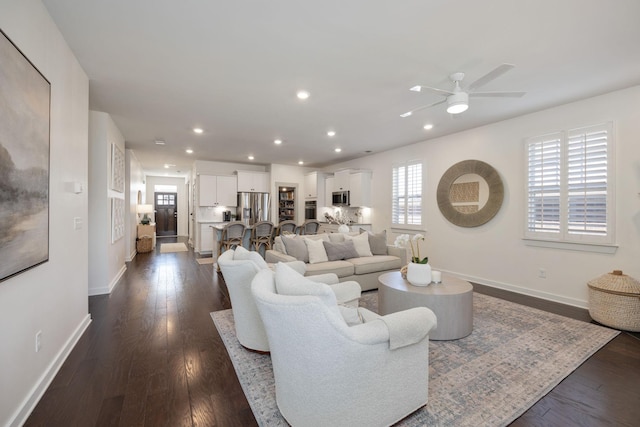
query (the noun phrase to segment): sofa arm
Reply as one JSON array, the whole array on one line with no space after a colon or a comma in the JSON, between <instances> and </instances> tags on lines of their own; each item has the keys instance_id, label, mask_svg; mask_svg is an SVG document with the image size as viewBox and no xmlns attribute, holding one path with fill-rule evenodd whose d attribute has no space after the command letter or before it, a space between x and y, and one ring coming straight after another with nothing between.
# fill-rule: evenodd
<instances>
[{"instance_id":1,"label":"sofa arm","mask_svg":"<svg viewBox=\"0 0 640 427\"><path fill-rule=\"evenodd\" d=\"M387 248L388 255L398 256L401 260L401 265L403 266L407 264L407 252L406 248L402 248L391 245L388 245Z\"/></svg>"},{"instance_id":2,"label":"sofa arm","mask_svg":"<svg viewBox=\"0 0 640 427\"><path fill-rule=\"evenodd\" d=\"M265 251L265 261L268 263L289 262L294 261L298 260L294 257L275 250L270 249Z\"/></svg>"},{"instance_id":3,"label":"sofa arm","mask_svg":"<svg viewBox=\"0 0 640 427\"><path fill-rule=\"evenodd\" d=\"M436 328L437 322L435 314L429 309L425 307L418 307L394 313L374 319L365 323L348 328L347 332L354 341L370 345L384 343L388 343L390 349L393 349L414 344L421 341L427 337L432 328Z\"/></svg>"}]
</instances>

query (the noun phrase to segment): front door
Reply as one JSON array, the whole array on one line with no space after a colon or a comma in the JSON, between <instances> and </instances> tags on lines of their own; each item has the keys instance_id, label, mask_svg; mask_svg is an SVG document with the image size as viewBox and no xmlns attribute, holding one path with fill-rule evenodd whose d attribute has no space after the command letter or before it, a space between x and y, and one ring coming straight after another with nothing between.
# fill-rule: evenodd
<instances>
[{"instance_id":1,"label":"front door","mask_svg":"<svg viewBox=\"0 0 640 427\"><path fill-rule=\"evenodd\" d=\"M156 236L177 236L177 193L155 192L155 208L156 230Z\"/></svg>"}]
</instances>

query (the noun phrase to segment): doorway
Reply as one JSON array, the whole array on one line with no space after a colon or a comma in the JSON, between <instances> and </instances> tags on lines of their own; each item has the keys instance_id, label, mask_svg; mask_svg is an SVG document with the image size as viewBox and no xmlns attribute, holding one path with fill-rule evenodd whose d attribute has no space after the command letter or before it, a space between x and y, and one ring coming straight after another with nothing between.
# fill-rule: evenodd
<instances>
[{"instance_id":1,"label":"doorway","mask_svg":"<svg viewBox=\"0 0 640 427\"><path fill-rule=\"evenodd\" d=\"M177 236L177 193L173 192L157 192L154 194L155 206L156 234L158 237L167 236Z\"/></svg>"}]
</instances>

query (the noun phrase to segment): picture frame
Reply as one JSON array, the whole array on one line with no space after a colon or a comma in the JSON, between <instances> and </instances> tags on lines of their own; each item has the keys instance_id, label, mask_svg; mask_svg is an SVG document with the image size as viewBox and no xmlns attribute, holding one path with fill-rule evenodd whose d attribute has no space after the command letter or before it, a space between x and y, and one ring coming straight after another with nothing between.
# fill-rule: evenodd
<instances>
[{"instance_id":1,"label":"picture frame","mask_svg":"<svg viewBox=\"0 0 640 427\"><path fill-rule=\"evenodd\" d=\"M46 262L49 258L50 130L51 84L9 38L4 32L0 29L0 261L0 282Z\"/></svg>"},{"instance_id":2,"label":"picture frame","mask_svg":"<svg viewBox=\"0 0 640 427\"><path fill-rule=\"evenodd\" d=\"M111 215L112 231L111 235L112 237L111 241L114 243L124 237L125 229L125 204L124 199L118 198L111 198Z\"/></svg>"},{"instance_id":3,"label":"picture frame","mask_svg":"<svg viewBox=\"0 0 640 427\"><path fill-rule=\"evenodd\" d=\"M124 193L125 185L125 157L123 152L119 146L112 143L111 146L111 189L115 191L120 193Z\"/></svg>"}]
</instances>

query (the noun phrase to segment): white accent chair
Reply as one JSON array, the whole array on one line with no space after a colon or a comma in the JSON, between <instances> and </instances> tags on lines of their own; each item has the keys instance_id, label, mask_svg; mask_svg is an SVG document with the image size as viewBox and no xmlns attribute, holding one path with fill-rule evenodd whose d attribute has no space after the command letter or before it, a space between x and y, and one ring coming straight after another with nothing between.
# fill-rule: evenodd
<instances>
[{"instance_id":1,"label":"white accent chair","mask_svg":"<svg viewBox=\"0 0 640 427\"><path fill-rule=\"evenodd\" d=\"M234 250L230 249L222 253L217 260L229 292L238 340L244 347L256 351L269 352L269 345L262 321L256 307L251 291L251 281L260 270L265 269L270 271L268 265L257 252L249 251L242 247L238 247ZM347 305L357 306L361 291L360 287L355 281L338 283L338 276L332 273L322 275L313 276L313 280L329 284L335 293L338 300ZM305 271L305 263L297 261L287 264L303 276Z\"/></svg>"},{"instance_id":2,"label":"white accent chair","mask_svg":"<svg viewBox=\"0 0 640 427\"><path fill-rule=\"evenodd\" d=\"M290 283L281 283L278 264L275 272L264 270L257 273L252 283L252 292L264 324L270 345L275 384L277 406L291 426L390 426L426 404L428 397L428 333L436 324L436 317L430 309L423 306L381 317L363 308L353 309L363 313L364 323L348 326L340 311L333 292L325 284L297 283L292 293ZM305 286L308 294L300 294Z\"/></svg>"}]
</instances>

